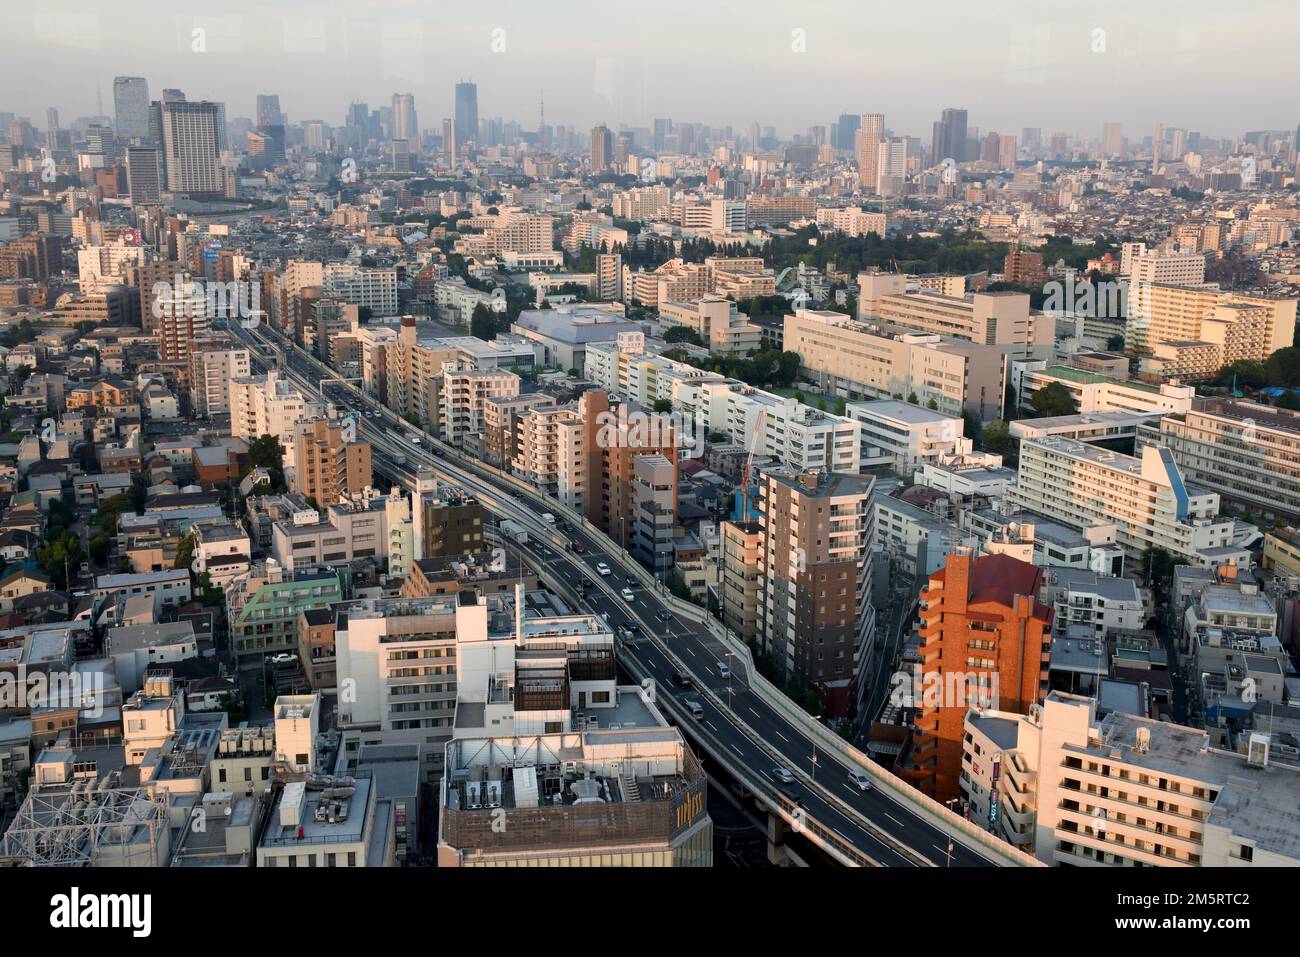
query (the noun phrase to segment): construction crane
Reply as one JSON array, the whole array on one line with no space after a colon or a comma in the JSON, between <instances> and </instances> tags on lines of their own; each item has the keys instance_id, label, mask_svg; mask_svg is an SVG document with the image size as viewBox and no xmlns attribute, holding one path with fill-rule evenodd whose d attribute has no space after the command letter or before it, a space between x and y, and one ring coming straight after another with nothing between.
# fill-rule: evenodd
<instances>
[{"instance_id":1,"label":"construction crane","mask_svg":"<svg viewBox=\"0 0 1300 957\"><path fill-rule=\"evenodd\" d=\"M740 521L748 521L748 503L752 477L752 467L757 448L758 439L765 420L765 411L760 408L755 415L747 456L742 472Z\"/></svg>"}]
</instances>

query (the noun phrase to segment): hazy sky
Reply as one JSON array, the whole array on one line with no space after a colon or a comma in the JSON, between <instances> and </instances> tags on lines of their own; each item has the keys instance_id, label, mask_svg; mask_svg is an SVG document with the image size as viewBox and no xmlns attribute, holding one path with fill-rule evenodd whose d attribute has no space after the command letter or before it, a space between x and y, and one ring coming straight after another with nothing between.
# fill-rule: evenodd
<instances>
[{"instance_id":1,"label":"hazy sky","mask_svg":"<svg viewBox=\"0 0 1300 957\"><path fill-rule=\"evenodd\" d=\"M29 4L6 0L1 9L0 108L27 116L43 129L46 107L55 106L63 123L95 112L97 82L106 114L112 115L112 76L146 76L152 99L166 86L226 103L228 117L253 117L256 93L276 93L291 122L316 118L339 126L350 100L387 105L393 92L414 92L421 128L436 129L452 113L453 85L461 77L478 83L479 117L503 117L536 128L540 94L545 93L547 123L649 125L655 116L747 129L752 122L775 126L782 137L833 121L840 112L882 112L894 133L930 137L931 124L945 106L965 107L972 127L1018 134L1026 125L1099 137L1103 121L1119 121L1130 141L1149 135L1156 122L1222 136L1254 129L1292 129L1300 122L1300 60L1295 49L1297 0L1092 0L890 0L748 0L598 0L465 0L456 4L432 0L41 0ZM195 28L205 31L206 52L193 52Z\"/></svg>"}]
</instances>

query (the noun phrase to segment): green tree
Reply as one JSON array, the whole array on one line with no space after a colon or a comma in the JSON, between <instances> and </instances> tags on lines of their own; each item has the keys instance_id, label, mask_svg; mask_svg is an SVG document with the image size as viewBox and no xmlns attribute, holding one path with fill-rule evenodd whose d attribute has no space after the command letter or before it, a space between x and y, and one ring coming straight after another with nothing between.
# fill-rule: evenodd
<instances>
[{"instance_id":1,"label":"green tree","mask_svg":"<svg viewBox=\"0 0 1300 957\"><path fill-rule=\"evenodd\" d=\"M1269 356L1264 365L1268 385L1286 387L1300 386L1300 348L1290 346L1278 350Z\"/></svg>"},{"instance_id":2,"label":"green tree","mask_svg":"<svg viewBox=\"0 0 1300 957\"><path fill-rule=\"evenodd\" d=\"M653 404L653 408L656 413L668 413L672 411L672 401L669 399L656 399Z\"/></svg>"},{"instance_id":3,"label":"green tree","mask_svg":"<svg viewBox=\"0 0 1300 957\"><path fill-rule=\"evenodd\" d=\"M99 534L90 539L89 546L89 552L91 557L97 565L102 566L106 565L111 548L111 540L107 535Z\"/></svg>"},{"instance_id":4,"label":"green tree","mask_svg":"<svg viewBox=\"0 0 1300 957\"><path fill-rule=\"evenodd\" d=\"M1108 338L1106 345L1107 351L1114 352L1123 352L1125 344L1125 340L1123 335L1113 335Z\"/></svg>"},{"instance_id":5,"label":"green tree","mask_svg":"<svg viewBox=\"0 0 1300 957\"><path fill-rule=\"evenodd\" d=\"M471 335L486 341L491 341L495 339L498 331L494 314L484 303L480 303L475 306L471 317L470 330Z\"/></svg>"},{"instance_id":6,"label":"green tree","mask_svg":"<svg viewBox=\"0 0 1300 957\"><path fill-rule=\"evenodd\" d=\"M37 562L42 571L52 579L58 589L65 590L69 587L69 576L77 570L84 557L81 541L78 535L71 531L65 531L37 549Z\"/></svg>"},{"instance_id":7,"label":"green tree","mask_svg":"<svg viewBox=\"0 0 1300 957\"><path fill-rule=\"evenodd\" d=\"M192 534L187 536L179 542L173 568L189 570L192 563L195 546L194 538Z\"/></svg>"},{"instance_id":8,"label":"green tree","mask_svg":"<svg viewBox=\"0 0 1300 957\"><path fill-rule=\"evenodd\" d=\"M937 411L939 407L937 401L932 396L927 403L927 408L933 411Z\"/></svg>"},{"instance_id":9,"label":"green tree","mask_svg":"<svg viewBox=\"0 0 1300 957\"><path fill-rule=\"evenodd\" d=\"M1149 547L1142 552L1140 563L1140 572L1148 586L1155 587L1164 585L1171 578L1175 564L1174 556L1165 549L1157 547Z\"/></svg>"},{"instance_id":10,"label":"green tree","mask_svg":"<svg viewBox=\"0 0 1300 957\"><path fill-rule=\"evenodd\" d=\"M919 400L916 391L911 391L908 395L906 401L910 404L918 404Z\"/></svg>"},{"instance_id":11,"label":"green tree","mask_svg":"<svg viewBox=\"0 0 1300 957\"><path fill-rule=\"evenodd\" d=\"M666 342L673 343L680 343L684 342L696 345L703 345L697 332L689 327L682 325L674 325L665 331L663 338Z\"/></svg>"},{"instance_id":12,"label":"green tree","mask_svg":"<svg viewBox=\"0 0 1300 957\"><path fill-rule=\"evenodd\" d=\"M1030 402L1035 412L1035 417L1048 417L1078 414L1078 404L1071 392L1061 382L1052 382L1030 394Z\"/></svg>"},{"instance_id":13,"label":"green tree","mask_svg":"<svg viewBox=\"0 0 1300 957\"><path fill-rule=\"evenodd\" d=\"M980 435L980 446L983 451L1003 456L1004 465L1011 466L1016 461L1018 452L1018 444L1016 438L1010 433L1008 423L1004 420L996 420L984 425Z\"/></svg>"}]
</instances>

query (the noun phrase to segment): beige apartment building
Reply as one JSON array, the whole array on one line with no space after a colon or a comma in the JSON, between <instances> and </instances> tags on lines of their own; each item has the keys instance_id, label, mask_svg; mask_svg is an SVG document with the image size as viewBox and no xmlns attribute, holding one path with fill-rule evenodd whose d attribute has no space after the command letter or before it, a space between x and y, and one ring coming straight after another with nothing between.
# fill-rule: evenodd
<instances>
[{"instance_id":1,"label":"beige apartment building","mask_svg":"<svg viewBox=\"0 0 1300 957\"><path fill-rule=\"evenodd\" d=\"M658 309L661 326L683 326L695 332L710 352L742 355L761 347L762 329L740 313L734 301L717 296L709 296L699 300L688 302L660 302Z\"/></svg>"},{"instance_id":2,"label":"beige apartment building","mask_svg":"<svg viewBox=\"0 0 1300 957\"><path fill-rule=\"evenodd\" d=\"M444 363L456 361L459 353L455 347L437 339L418 341L415 317L403 316L397 340L385 345L387 406L403 418L411 418L422 424L436 422L438 418L437 396L433 386L433 378L442 371Z\"/></svg>"},{"instance_id":3,"label":"beige apartment building","mask_svg":"<svg viewBox=\"0 0 1300 957\"><path fill-rule=\"evenodd\" d=\"M520 377L509 370L467 368L465 363L447 363L431 384L432 397L437 409L436 423L440 437L451 445L464 446L468 438L483 435L485 403L490 398L513 398L519 394Z\"/></svg>"},{"instance_id":4,"label":"beige apartment building","mask_svg":"<svg viewBox=\"0 0 1300 957\"><path fill-rule=\"evenodd\" d=\"M294 460L293 491L314 499L322 508L346 496L357 493L371 484L372 476L371 445L357 438L347 442L342 421L317 418L297 424L294 439Z\"/></svg>"},{"instance_id":5,"label":"beige apartment building","mask_svg":"<svg viewBox=\"0 0 1300 957\"><path fill-rule=\"evenodd\" d=\"M1239 359L1263 360L1277 350L1291 345L1295 334L1298 299L1233 293L1203 286L1133 282L1130 287L1130 310L1125 332L1127 350L1143 353L1155 353L1157 343L1209 343L1219 347L1219 368Z\"/></svg>"},{"instance_id":6,"label":"beige apartment building","mask_svg":"<svg viewBox=\"0 0 1300 957\"><path fill-rule=\"evenodd\" d=\"M838 312L800 309L784 317L784 349L801 354L801 374L817 384L822 391L851 398L907 398L914 392L922 407L933 401L940 413L959 417L967 409L984 421L1001 417L1005 389L1007 358L1003 347L947 340L933 334L886 333Z\"/></svg>"},{"instance_id":7,"label":"beige apartment building","mask_svg":"<svg viewBox=\"0 0 1300 957\"><path fill-rule=\"evenodd\" d=\"M1244 754L1212 748L1206 731L1115 711L1100 717L1095 699L1054 691L1026 714L975 708L966 713L960 787L972 820L1051 865L1094 867L1271 867L1300 865L1300 817L1295 796L1300 787L1300 771L1272 759L1269 735L1250 733Z\"/></svg>"},{"instance_id":8,"label":"beige apartment building","mask_svg":"<svg viewBox=\"0 0 1300 957\"><path fill-rule=\"evenodd\" d=\"M1055 319L1052 315L1030 312L1029 295L1012 291L949 296L927 288L911 289L906 275L862 273L858 275L859 295L859 317L893 325L912 331L934 334L979 344L1004 346L1020 358L1046 357L1055 344Z\"/></svg>"},{"instance_id":9,"label":"beige apartment building","mask_svg":"<svg viewBox=\"0 0 1300 957\"><path fill-rule=\"evenodd\" d=\"M721 600L724 625L747 643L755 640L759 632L761 580L764 544L762 525L756 521L728 522L720 525L722 558L721 582Z\"/></svg>"}]
</instances>

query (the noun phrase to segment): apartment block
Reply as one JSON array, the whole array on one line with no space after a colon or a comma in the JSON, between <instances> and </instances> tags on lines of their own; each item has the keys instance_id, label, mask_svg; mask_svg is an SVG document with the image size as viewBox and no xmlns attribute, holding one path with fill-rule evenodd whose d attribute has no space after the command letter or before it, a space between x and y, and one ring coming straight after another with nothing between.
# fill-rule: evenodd
<instances>
[{"instance_id":1,"label":"apartment block","mask_svg":"<svg viewBox=\"0 0 1300 957\"><path fill-rule=\"evenodd\" d=\"M299 423L294 428L294 470L292 474L292 490L314 500L323 507L360 492L370 486L372 477L371 446L364 440L347 436L345 422L323 418L317 418Z\"/></svg>"},{"instance_id":2,"label":"apartment block","mask_svg":"<svg viewBox=\"0 0 1300 957\"><path fill-rule=\"evenodd\" d=\"M1194 386L1171 383L1156 385L1136 380L1124 379L1063 365L1052 365L1044 368L1025 372L1019 394L1021 408L1032 409L1031 397L1034 392L1054 382L1062 385L1073 397L1080 413L1177 414L1189 410L1196 392Z\"/></svg>"},{"instance_id":3,"label":"apartment block","mask_svg":"<svg viewBox=\"0 0 1300 957\"><path fill-rule=\"evenodd\" d=\"M876 612L871 603L870 500L873 479L869 476L787 471L763 473L759 479L761 525L764 537L758 649L771 656L781 676L812 688L830 716L847 717L855 713L865 688L860 678L871 670Z\"/></svg>"},{"instance_id":4,"label":"apartment block","mask_svg":"<svg viewBox=\"0 0 1300 957\"><path fill-rule=\"evenodd\" d=\"M437 431L442 440L456 446L465 446L468 437L482 436L484 427L484 411L488 399L509 399L519 395L520 376L508 370L467 368L464 363L445 363L442 372L434 377L431 387L438 412Z\"/></svg>"},{"instance_id":5,"label":"apartment block","mask_svg":"<svg viewBox=\"0 0 1300 957\"><path fill-rule=\"evenodd\" d=\"M658 306L659 321L664 330L676 327L684 327L696 333L700 340L711 353L744 355L761 347L762 333L760 327L752 323L739 312L735 302L718 296L711 296L691 302L661 301Z\"/></svg>"},{"instance_id":6,"label":"apartment block","mask_svg":"<svg viewBox=\"0 0 1300 957\"><path fill-rule=\"evenodd\" d=\"M1085 867L1274 867L1300 864L1300 816L1294 798L1300 777L1295 767L1273 761L1273 742L1264 734L1251 734L1244 753L1214 749L1205 731L1114 711L1101 717L1095 699L1055 691L1026 715L996 710L972 710L966 717L961 784L973 819L1051 865Z\"/></svg>"},{"instance_id":7,"label":"apartment block","mask_svg":"<svg viewBox=\"0 0 1300 957\"><path fill-rule=\"evenodd\" d=\"M862 273L858 275L860 317L913 332L932 334L983 345L1004 346L1010 353L1022 358L1047 357L1055 347L1055 321L1052 315L1030 311L1028 294L1015 292L971 293L960 297L944 295L925 288L909 288L907 276L891 273Z\"/></svg>"},{"instance_id":8,"label":"apartment block","mask_svg":"<svg viewBox=\"0 0 1300 957\"><path fill-rule=\"evenodd\" d=\"M1137 427L1137 448L1152 446L1167 448L1186 478L1219 494L1224 500L1268 514L1293 518L1300 517L1300 414L1287 410L1229 398L1196 398L1188 410Z\"/></svg>"},{"instance_id":9,"label":"apartment block","mask_svg":"<svg viewBox=\"0 0 1300 957\"><path fill-rule=\"evenodd\" d=\"M1021 441L1017 483L1008 496L1013 504L1077 528L1110 523L1116 527L1116 541L1130 559L1136 559L1149 547L1163 548L1185 563L1207 565L1235 563L1246 567L1250 561L1247 546L1259 533L1251 527L1239 529L1233 520L1219 518L1219 493L1186 484L1172 454L1164 447L1144 446L1137 458L1062 437Z\"/></svg>"},{"instance_id":10,"label":"apartment block","mask_svg":"<svg viewBox=\"0 0 1300 957\"><path fill-rule=\"evenodd\" d=\"M915 393L920 404L927 407L932 400L944 415L959 417L967 410L985 422L1001 416L1006 381L1007 355L1003 347L946 339L938 335L914 333L889 333L836 312L800 309L784 318L784 348L801 355L801 374L815 383L822 392L854 398L906 398Z\"/></svg>"},{"instance_id":11,"label":"apartment block","mask_svg":"<svg viewBox=\"0 0 1300 957\"><path fill-rule=\"evenodd\" d=\"M1001 553L974 557L965 549L950 553L946 567L931 575L921 596L920 626L921 681L914 719L911 749L900 756L899 773L921 791L941 802L958 796L962 766L963 720L972 703L1024 715L1047 694L1052 611L1039 600L1044 572L1036 566Z\"/></svg>"},{"instance_id":12,"label":"apartment block","mask_svg":"<svg viewBox=\"0 0 1300 957\"><path fill-rule=\"evenodd\" d=\"M193 343L189 355L189 383L191 412L197 417L207 417L233 413L232 386L233 379L250 376L250 350L227 337L202 339Z\"/></svg>"},{"instance_id":13,"label":"apartment block","mask_svg":"<svg viewBox=\"0 0 1300 957\"><path fill-rule=\"evenodd\" d=\"M972 443L963 436L964 424L963 419L942 414L920 406L893 399L846 403L846 416L860 424L862 447L860 463L864 467L887 467L901 475L910 476L922 462L938 462L943 458L970 452Z\"/></svg>"}]
</instances>

